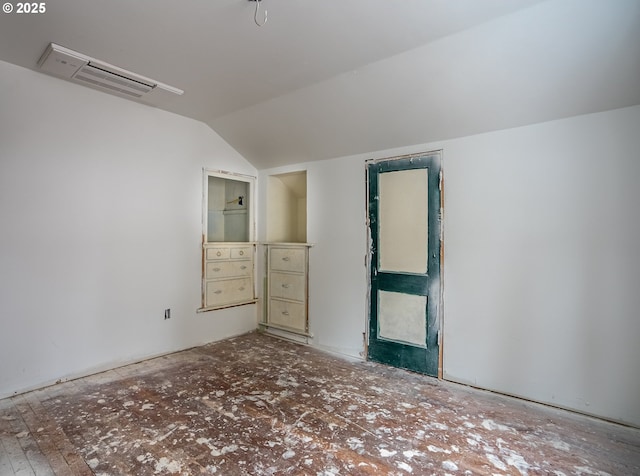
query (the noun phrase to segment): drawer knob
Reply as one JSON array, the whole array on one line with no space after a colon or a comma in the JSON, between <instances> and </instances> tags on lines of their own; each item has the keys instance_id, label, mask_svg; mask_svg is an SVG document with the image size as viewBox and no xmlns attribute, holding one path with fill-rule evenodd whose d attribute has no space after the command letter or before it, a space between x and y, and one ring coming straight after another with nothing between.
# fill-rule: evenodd
<instances>
[{"instance_id":1,"label":"drawer knob","mask_svg":"<svg viewBox=\"0 0 640 476\"><path fill-rule=\"evenodd\" d=\"M289 314L289 312L287 311L282 311L282 314L286 316L290 315Z\"/></svg>"},{"instance_id":2,"label":"drawer knob","mask_svg":"<svg viewBox=\"0 0 640 476\"><path fill-rule=\"evenodd\" d=\"M248 268L244 265L242 266L241 267L242 270L244 270Z\"/></svg>"},{"instance_id":3,"label":"drawer knob","mask_svg":"<svg viewBox=\"0 0 640 476\"><path fill-rule=\"evenodd\" d=\"M243 287L241 287L240 286L239 291L243 291L245 289L244 285Z\"/></svg>"},{"instance_id":4,"label":"drawer knob","mask_svg":"<svg viewBox=\"0 0 640 476\"><path fill-rule=\"evenodd\" d=\"M290 285L285 283L286 284L282 284L282 287L286 289L287 289L291 286Z\"/></svg>"},{"instance_id":5,"label":"drawer knob","mask_svg":"<svg viewBox=\"0 0 640 476\"><path fill-rule=\"evenodd\" d=\"M213 293L216 294L220 294L223 292L221 290L217 290Z\"/></svg>"},{"instance_id":6,"label":"drawer knob","mask_svg":"<svg viewBox=\"0 0 640 476\"><path fill-rule=\"evenodd\" d=\"M218 268L213 268L214 273L215 272L218 272L222 269L220 268L216 267Z\"/></svg>"},{"instance_id":7,"label":"drawer knob","mask_svg":"<svg viewBox=\"0 0 640 476\"><path fill-rule=\"evenodd\" d=\"M283 257L282 260L285 261L290 261L290 258L288 257Z\"/></svg>"},{"instance_id":8,"label":"drawer knob","mask_svg":"<svg viewBox=\"0 0 640 476\"><path fill-rule=\"evenodd\" d=\"M221 251L217 251L216 256L219 256L217 257L221 256Z\"/></svg>"},{"instance_id":9,"label":"drawer knob","mask_svg":"<svg viewBox=\"0 0 640 476\"><path fill-rule=\"evenodd\" d=\"M240 250L239 253L240 256L244 255L244 251Z\"/></svg>"}]
</instances>

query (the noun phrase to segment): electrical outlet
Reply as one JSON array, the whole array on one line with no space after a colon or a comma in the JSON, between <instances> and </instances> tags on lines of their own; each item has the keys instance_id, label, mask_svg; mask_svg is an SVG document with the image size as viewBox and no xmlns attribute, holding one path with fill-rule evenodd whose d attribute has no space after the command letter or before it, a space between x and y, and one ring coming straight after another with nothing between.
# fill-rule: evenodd
<instances>
[{"instance_id":1,"label":"electrical outlet","mask_svg":"<svg viewBox=\"0 0 640 476\"><path fill-rule=\"evenodd\" d=\"M164 319L170 319L171 317L171 309L165 309L164 314Z\"/></svg>"}]
</instances>

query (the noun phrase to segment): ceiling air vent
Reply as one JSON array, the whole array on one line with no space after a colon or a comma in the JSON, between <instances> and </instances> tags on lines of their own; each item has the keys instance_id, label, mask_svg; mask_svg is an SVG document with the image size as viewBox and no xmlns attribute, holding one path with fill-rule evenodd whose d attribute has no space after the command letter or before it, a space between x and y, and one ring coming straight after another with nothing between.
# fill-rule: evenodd
<instances>
[{"instance_id":1,"label":"ceiling air vent","mask_svg":"<svg viewBox=\"0 0 640 476\"><path fill-rule=\"evenodd\" d=\"M152 105L163 105L171 96L184 94L182 90L136 74L117 67L55 44L51 42L38 62L40 69L44 72L97 89L126 98L139 100Z\"/></svg>"},{"instance_id":2,"label":"ceiling air vent","mask_svg":"<svg viewBox=\"0 0 640 476\"><path fill-rule=\"evenodd\" d=\"M73 78L79 80L89 83L95 86L107 88L113 91L139 98L153 90L155 84L149 84L139 81L134 80L128 77L116 74L94 65L91 62L82 67L74 74Z\"/></svg>"}]
</instances>

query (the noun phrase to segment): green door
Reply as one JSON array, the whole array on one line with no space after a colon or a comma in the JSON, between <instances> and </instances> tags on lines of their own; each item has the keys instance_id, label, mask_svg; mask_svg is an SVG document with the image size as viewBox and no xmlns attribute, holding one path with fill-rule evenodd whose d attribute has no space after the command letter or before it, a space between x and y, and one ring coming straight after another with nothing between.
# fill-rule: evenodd
<instances>
[{"instance_id":1,"label":"green door","mask_svg":"<svg viewBox=\"0 0 640 476\"><path fill-rule=\"evenodd\" d=\"M430 153L422 155L404 157L373 162L368 164L369 221L371 242L369 338L368 343L368 359L433 376L438 376L439 351L438 334L439 323L438 314L440 299L440 153Z\"/></svg>"}]
</instances>

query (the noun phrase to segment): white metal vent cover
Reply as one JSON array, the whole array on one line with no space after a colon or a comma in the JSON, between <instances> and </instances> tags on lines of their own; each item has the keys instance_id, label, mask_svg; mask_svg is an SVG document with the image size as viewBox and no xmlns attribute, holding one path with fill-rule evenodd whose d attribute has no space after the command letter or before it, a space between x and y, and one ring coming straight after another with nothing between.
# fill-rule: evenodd
<instances>
[{"instance_id":1,"label":"white metal vent cover","mask_svg":"<svg viewBox=\"0 0 640 476\"><path fill-rule=\"evenodd\" d=\"M168 99L175 95L182 95L183 91L179 89L117 67L58 45L50 43L38 62L41 71L106 92L130 99L137 99L152 105L160 105Z\"/></svg>"}]
</instances>

